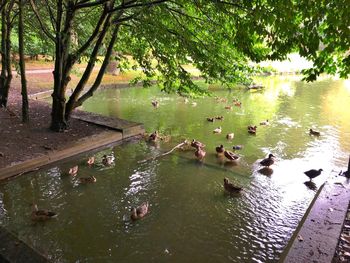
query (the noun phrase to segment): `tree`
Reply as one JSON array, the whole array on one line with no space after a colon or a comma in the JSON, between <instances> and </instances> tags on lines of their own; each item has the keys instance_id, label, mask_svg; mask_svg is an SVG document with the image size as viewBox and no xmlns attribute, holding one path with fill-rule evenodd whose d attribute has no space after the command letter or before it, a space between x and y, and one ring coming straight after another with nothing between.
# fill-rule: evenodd
<instances>
[{"instance_id":1,"label":"tree","mask_svg":"<svg viewBox=\"0 0 350 263\"><path fill-rule=\"evenodd\" d=\"M313 1L246 1L196 0L192 1L150 0L67 0L47 1L31 0L31 5L44 33L55 45L55 57L54 84L51 129L57 131L66 129L71 112L93 94L99 86L113 50L121 54L131 54L145 74L144 84L149 85L153 79L157 79L162 90L177 92L181 94L196 94L205 92L193 83L190 74L184 69L183 64L191 63L200 70L202 75L208 82L219 81L226 85L249 82L253 70L248 61L258 62L265 59L284 59L289 52L296 51L314 62L314 68L305 71L307 80L314 80L321 72L340 73L343 78L349 74L349 15L347 9L342 7L346 0L342 0L331 3L321 0ZM70 79L70 73L74 64L78 62L82 56L88 57L88 64L80 80L67 102L66 92ZM98 54L104 49L104 59L93 85L86 92L84 89L96 62ZM120 67L127 67L129 63L121 57ZM78 35L78 43L72 43L73 32Z\"/></svg>"},{"instance_id":2,"label":"tree","mask_svg":"<svg viewBox=\"0 0 350 263\"><path fill-rule=\"evenodd\" d=\"M19 61L21 80L21 84L22 106L22 122L27 123L25 122L29 122L29 107L27 89L27 85L25 69L24 48L24 39L23 26L24 28L23 21L23 12L24 0L18 0L19 17L18 18L18 39L19 57Z\"/></svg>"},{"instance_id":3,"label":"tree","mask_svg":"<svg viewBox=\"0 0 350 263\"><path fill-rule=\"evenodd\" d=\"M15 0L3 0L0 2L1 12L1 65L2 65L0 77L0 107L6 107L7 105L9 91L12 79L11 56L11 31L13 27L13 18L11 15L15 4Z\"/></svg>"}]
</instances>

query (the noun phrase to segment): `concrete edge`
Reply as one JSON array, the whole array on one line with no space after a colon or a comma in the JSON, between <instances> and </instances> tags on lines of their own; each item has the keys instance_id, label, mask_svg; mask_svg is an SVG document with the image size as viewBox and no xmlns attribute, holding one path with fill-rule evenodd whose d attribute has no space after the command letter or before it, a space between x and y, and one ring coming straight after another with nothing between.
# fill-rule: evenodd
<instances>
[{"instance_id":1,"label":"concrete edge","mask_svg":"<svg viewBox=\"0 0 350 263\"><path fill-rule=\"evenodd\" d=\"M350 190L340 182L328 181L321 186L292 236L281 256L279 262L332 262L339 240L350 199Z\"/></svg>"},{"instance_id":2,"label":"concrete edge","mask_svg":"<svg viewBox=\"0 0 350 263\"><path fill-rule=\"evenodd\" d=\"M39 167L61 160L67 158L71 157L78 154L92 150L99 147L104 146L123 139L122 133L115 131L106 131L96 135L83 138L61 150L56 150L48 152L46 155L41 156L21 162L15 165L10 166L0 169L0 181L10 178L10 177L26 173L35 170Z\"/></svg>"},{"instance_id":3,"label":"concrete edge","mask_svg":"<svg viewBox=\"0 0 350 263\"><path fill-rule=\"evenodd\" d=\"M11 232L0 226L0 262L6 262L31 263L35 263L48 262L49 260L43 255L41 253L19 239Z\"/></svg>"}]
</instances>

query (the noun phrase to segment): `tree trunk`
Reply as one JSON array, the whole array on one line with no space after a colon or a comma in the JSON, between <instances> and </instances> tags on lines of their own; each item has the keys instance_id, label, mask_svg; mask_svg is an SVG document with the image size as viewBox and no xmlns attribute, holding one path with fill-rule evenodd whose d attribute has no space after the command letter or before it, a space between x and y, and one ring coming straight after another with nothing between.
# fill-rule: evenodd
<instances>
[{"instance_id":1,"label":"tree trunk","mask_svg":"<svg viewBox=\"0 0 350 263\"><path fill-rule=\"evenodd\" d=\"M4 103L5 89L5 84L7 76L6 65L6 58L5 60L6 54L6 38L7 34L6 19L6 5L1 11L1 65L2 65L0 77L0 107L4 107L7 105Z\"/></svg>"},{"instance_id":2,"label":"tree trunk","mask_svg":"<svg viewBox=\"0 0 350 263\"><path fill-rule=\"evenodd\" d=\"M78 99L80 94L83 90L91 74L95 64L97 58L98 52L101 46L110 26L110 23L111 15L108 15L107 19L105 21L101 32L97 40L93 50L90 56L89 61L82 76L73 93L72 93L66 106L66 111L65 116L66 120L68 120L73 109L76 108L76 102Z\"/></svg>"},{"instance_id":3,"label":"tree trunk","mask_svg":"<svg viewBox=\"0 0 350 263\"><path fill-rule=\"evenodd\" d=\"M53 100L51 118L52 116L50 130L61 132L67 129L68 125L65 117L66 101L65 95L67 86L70 79L69 75L71 70L71 66L68 62L69 57L69 53L71 42L71 36L72 22L74 15L74 5L73 1L69 1L67 8L65 19L65 24L63 30L61 30L61 25L63 14L63 5L62 0L58 0L57 3L56 40L55 58L54 81L54 90L52 96Z\"/></svg>"},{"instance_id":4,"label":"tree trunk","mask_svg":"<svg viewBox=\"0 0 350 263\"><path fill-rule=\"evenodd\" d=\"M12 80L11 55L11 31L12 27L11 14L14 3L14 0L9 3L3 7L2 14L2 39L1 43L2 59L2 66L0 86L0 107L7 107L8 96L11 82Z\"/></svg>"},{"instance_id":5,"label":"tree trunk","mask_svg":"<svg viewBox=\"0 0 350 263\"><path fill-rule=\"evenodd\" d=\"M29 108L28 101L27 88L27 84L25 70L24 49L24 44L23 46L24 41L23 32L23 0L19 0L19 5L18 3L19 11L18 25L19 55L20 74L21 76L21 83L22 105L22 122L27 123L25 122L29 122Z\"/></svg>"},{"instance_id":6,"label":"tree trunk","mask_svg":"<svg viewBox=\"0 0 350 263\"><path fill-rule=\"evenodd\" d=\"M120 71L119 67L119 60L118 60L115 58L117 54L113 49L111 56L110 61L106 69L106 73L109 74L111 74L115 76L119 75Z\"/></svg>"}]
</instances>

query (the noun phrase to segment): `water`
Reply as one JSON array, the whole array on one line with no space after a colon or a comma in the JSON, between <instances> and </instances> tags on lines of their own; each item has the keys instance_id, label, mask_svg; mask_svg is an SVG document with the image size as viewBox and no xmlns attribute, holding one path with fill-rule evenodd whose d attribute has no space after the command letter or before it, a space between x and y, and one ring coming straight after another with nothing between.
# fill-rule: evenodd
<instances>
[{"instance_id":1,"label":"water","mask_svg":"<svg viewBox=\"0 0 350 263\"><path fill-rule=\"evenodd\" d=\"M84 106L86 110L136 121L143 122L148 133L158 129L161 134L171 136L171 141L150 144L143 141L124 144L95 153L96 165L92 167L86 166L86 159L94 153L78 156L57 166L21 177L0 186L0 224L13 231L22 239L57 262L276 262L315 194L303 184L307 179L303 172L312 168L325 170L322 175L313 180L319 188L332 171L346 167L350 148L350 111L346 108L350 100L350 82L327 79L311 84L303 83L294 78L270 77L261 80L267 87L265 91L254 92L233 90L229 92L213 86L216 96L229 99L227 103L218 103L213 97L193 100L186 103L183 98L161 93L155 89L140 89L104 90L95 96ZM203 163L194 160L193 151L178 151L161 158L142 161L166 151L186 139L196 138L206 144L207 155ZM220 144L228 148L238 144L245 146L239 153L242 158L237 166L226 165L216 158L214 148ZM44 223L33 223L30 219L31 205L34 201L40 207L49 208L59 213L57 218ZM271 176L267 176L258 172L257 161L271 152L278 157ZM129 221L130 208L145 201L150 201L150 212L144 219L134 222ZM98 179L94 185L80 185L77 180L65 174L74 164L79 164L79 176L93 175ZM223 177L245 188L241 195L231 197L223 193ZM266 119L271 123L267 127L258 125L257 136L247 134L247 125L257 124ZM116 157L115 165L105 168L101 163L102 155L111 153ZM242 107L225 110L234 97L242 101ZM206 117L223 115L225 120L212 123L206 121ZM307 133L310 127L322 132L321 137L312 137ZM236 135L232 142L226 140L225 135L233 131ZM151 104L152 98L160 101L160 108L154 109ZM212 132L217 126L222 126L223 133L219 135Z\"/></svg>"}]
</instances>

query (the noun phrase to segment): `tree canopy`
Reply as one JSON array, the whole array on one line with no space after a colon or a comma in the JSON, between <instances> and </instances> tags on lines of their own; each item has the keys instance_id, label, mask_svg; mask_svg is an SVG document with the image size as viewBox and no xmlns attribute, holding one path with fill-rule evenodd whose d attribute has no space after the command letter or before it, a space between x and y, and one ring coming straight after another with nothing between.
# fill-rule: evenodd
<instances>
[{"instance_id":1,"label":"tree canopy","mask_svg":"<svg viewBox=\"0 0 350 263\"><path fill-rule=\"evenodd\" d=\"M93 94L100 84L105 70L113 50L117 51L120 67L126 69L131 65L124 55L130 55L137 63L134 67L141 68L146 76L143 80L146 86L155 78L162 90L182 94L196 94L205 92L194 83L183 65L192 64L201 71L201 76L209 82L218 81L228 86L239 83L249 83L250 77L254 70L250 62L257 62L268 59L274 60L283 59L291 52L296 52L314 63L313 67L304 71L306 81L314 81L321 73L338 74L344 78L348 77L350 69L350 13L345 7L349 4L347 0L331 1L318 0L314 1L298 0L277 1L267 0L197 0L191 1L175 0L30 0L24 14L25 34L27 39L35 37L37 45L30 41L25 42L25 50L33 50L39 47L44 52L52 52L55 60L52 120L51 129L59 131L65 129L71 112ZM67 102L66 91L73 65L84 57L88 59L88 64L80 80ZM98 55L104 55L104 61L93 85L85 90L87 81L97 60ZM7 10L14 1L3 0L0 7ZM2 17L7 13L2 11Z\"/></svg>"}]
</instances>

